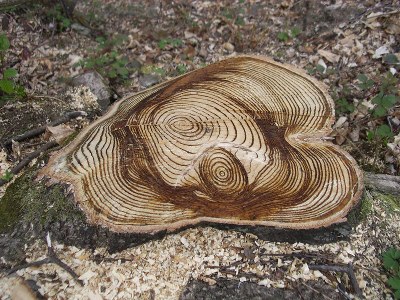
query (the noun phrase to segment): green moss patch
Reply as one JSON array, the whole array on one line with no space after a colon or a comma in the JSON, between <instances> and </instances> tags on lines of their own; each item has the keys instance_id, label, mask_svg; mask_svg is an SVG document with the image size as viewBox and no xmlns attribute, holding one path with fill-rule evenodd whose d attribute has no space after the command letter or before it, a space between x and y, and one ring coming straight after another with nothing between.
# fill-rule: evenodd
<instances>
[{"instance_id":1,"label":"green moss patch","mask_svg":"<svg viewBox=\"0 0 400 300\"><path fill-rule=\"evenodd\" d=\"M34 181L35 171L32 170L27 172L16 180L9 186L0 202L0 233L4 233L10 231L16 224L21 222L27 224L33 223L39 230L45 228L55 221L65 221L68 219L75 219L84 220L85 218L82 212L77 208L73 202L65 197L61 186L57 185L53 187L46 187L43 183Z\"/></svg>"}]
</instances>

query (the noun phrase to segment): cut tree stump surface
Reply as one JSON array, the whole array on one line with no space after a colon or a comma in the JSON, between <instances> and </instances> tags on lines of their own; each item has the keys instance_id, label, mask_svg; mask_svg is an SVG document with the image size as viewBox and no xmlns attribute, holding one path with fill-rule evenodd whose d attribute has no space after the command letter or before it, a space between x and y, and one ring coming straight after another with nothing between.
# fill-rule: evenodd
<instances>
[{"instance_id":1,"label":"cut tree stump surface","mask_svg":"<svg viewBox=\"0 0 400 300\"><path fill-rule=\"evenodd\" d=\"M334 117L334 103L322 85L299 70L263 57L244 56L228 59L166 82L124 99L113 107L106 115L87 128L66 148L52 158L41 174L72 185L75 198L93 223L107 226L116 231L135 232L151 232L174 229L203 221L210 222L247 225L263 225L297 229L316 228L343 221L348 212L360 199L362 188L362 174L351 157L337 146L322 140L330 132Z\"/></svg>"}]
</instances>

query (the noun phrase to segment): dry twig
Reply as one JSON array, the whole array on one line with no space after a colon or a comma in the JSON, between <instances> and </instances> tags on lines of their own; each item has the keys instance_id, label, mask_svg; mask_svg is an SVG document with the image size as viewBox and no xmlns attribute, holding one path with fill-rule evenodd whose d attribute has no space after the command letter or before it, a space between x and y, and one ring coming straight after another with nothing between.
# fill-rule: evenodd
<instances>
[{"instance_id":1,"label":"dry twig","mask_svg":"<svg viewBox=\"0 0 400 300\"><path fill-rule=\"evenodd\" d=\"M65 123L74 118L75 118L88 115L83 111L73 111L67 113L62 117L61 118L32 130L27 131L23 134L13 137L9 139L4 143L4 147L10 147L12 143L13 140L19 142L35 137L44 133L46 129L46 127L51 126L56 126Z\"/></svg>"},{"instance_id":2,"label":"dry twig","mask_svg":"<svg viewBox=\"0 0 400 300\"><path fill-rule=\"evenodd\" d=\"M19 270L31 267L37 267L46 264L53 263L57 265L63 269L68 273L70 274L73 279L77 281L77 283L83 286L83 282L80 280L78 275L73 271L71 267L70 267L60 260L54 251L52 247L49 233L48 232L47 239L47 250L48 250L46 258L38 261L32 262L22 265L15 267L8 271L7 275L11 275Z\"/></svg>"},{"instance_id":3,"label":"dry twig","mask_svg":"<svg viewBox=\"0 0 400 300\"><path fill-rule=\"evenodd\" d=\"M55 141L51 141L45 144L37 150L29 154L20 162L10 170L10 173L14 175L17 174L34 159L41 155L44 152L58 145L59 144ZM9 181L4 179L0 178L0 186L1 186L7 183Z\"/></svg>"},{"instance_id":4,"label":"dry twig","mask_svg":"<svg viewBox=\"0 0 400 300\"><path fill-rule=\"evenodd\" d=\"M363 298L363 295L356 279L353 267L351 263L347 264L349 265L309 265L309 269L312 270L326 271L339 272L346 273L349 277L353 287L353 289L356 294L359 298Z\"/></svg>"}]
</instances>

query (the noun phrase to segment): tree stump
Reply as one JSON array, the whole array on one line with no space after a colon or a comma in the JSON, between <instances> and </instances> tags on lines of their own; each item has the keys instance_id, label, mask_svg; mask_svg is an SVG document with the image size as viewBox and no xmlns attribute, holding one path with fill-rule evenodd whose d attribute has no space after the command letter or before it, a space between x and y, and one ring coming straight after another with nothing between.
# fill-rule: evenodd
<instances>
[{"instance_id":1,"label":"tree stump","mask_svg":"<svg viewBox=\"0 0 400 300\"><path fill-rule=\"evenodd\" d=\"M105 226L114 231L139 233L172 230L203 222L243 225L258 225L291 229L305 229L325 227L344 220L349 210L357 204L363 189L362 174L352 157L335 145L324 140L334 121L334 104L323 85L301 71L263 57L243 56L228 59L163 83L124 99L112 107L107 114L81 132L73 142L50 159L49 164L41 171L41 175L71 185L75 200L85 213L92 224Z\"/></svg>"}]
</instances>

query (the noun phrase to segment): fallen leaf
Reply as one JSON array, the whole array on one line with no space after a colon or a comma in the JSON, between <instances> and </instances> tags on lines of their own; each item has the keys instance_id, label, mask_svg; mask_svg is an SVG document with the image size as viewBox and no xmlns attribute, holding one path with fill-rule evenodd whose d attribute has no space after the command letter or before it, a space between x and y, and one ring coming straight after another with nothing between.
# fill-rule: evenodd
<instances>
[{"instance_id":1,"label":"fallen leaf","mask_svg":"<svg viewBox=\"0 0 400 300\"><path fill-rule=\"evenodd\" d=\"M64 124L62 124L54 127L48 126L46 127L46 131L44 137L45 140L53 140L57 142L59 144L74 132L74 129L71 128Z\"/></svg>"},{"instance_id":2,"label":"fallen leaf","mask_svg":"<svg viewBox=\"0 0 400 300\"><path fill-rule=\"evenodd\" d=\"M336 63L339 62L340 58L340 56L333 53L329 51L320 49L319 51L318 49L318 54L325 58L327 60L332 63Z\"/></svg>"},{"instance_id":3,"label":"fallen leaf","mask_svg":"<svg viewBox=\"0 0 400 300\"><path fill-rule=\"evenodd\" d=\"M389 52L389 51L386 46L382 46L375 50L375 51L374 55L372 57L375 59L381 58L384 54L388 54Z\"/></svg>"}]
</instances>

